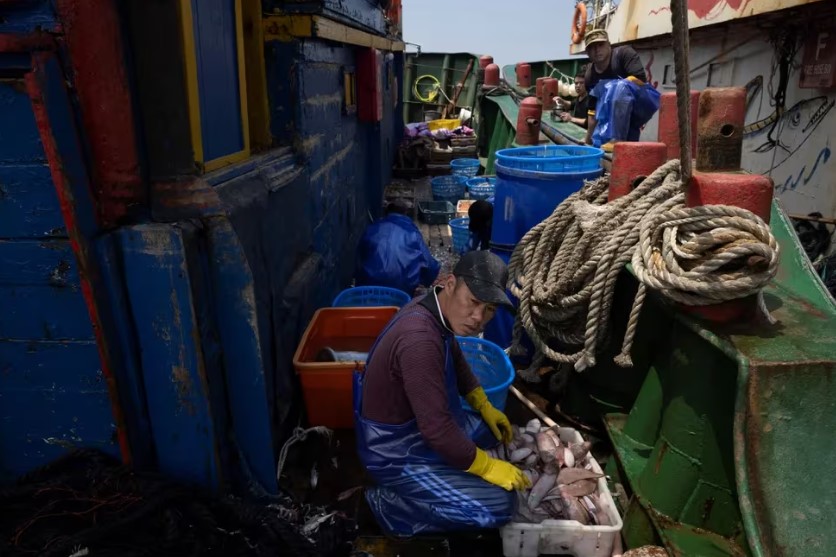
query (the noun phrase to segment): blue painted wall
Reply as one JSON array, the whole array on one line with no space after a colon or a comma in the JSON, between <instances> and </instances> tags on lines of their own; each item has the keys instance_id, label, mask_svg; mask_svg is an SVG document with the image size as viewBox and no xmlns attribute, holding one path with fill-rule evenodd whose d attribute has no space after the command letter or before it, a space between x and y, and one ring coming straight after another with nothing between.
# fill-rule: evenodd
<instances>
[{"instance_id":1,"label":"blue painted wall","mask_svg":"<svg viewBox=\"0 0 836 557\"><path fill-rule=\"evenodd\" d=\"M117 456L114 419L88 312L81 293L75 258L71 250L55 190L34 118L31 103L21 78L0 79L0 207L0 411L0 481L7 480L59 456L72 446L98 447Z\"/></svg>"},{"instance_id":2,"label":"blue painted wall","mask_svg":"<svg viewBox=\"0 0 836 557\"><path fill-rule=\"evenodd\" d=\"M159 467L169 475L214 486L224 482L241 488L253 477L267 492L276 490L275 466L279 448L303 415L300 393L291 358L312 315L352 281L356 244L369 220L380 213L384 185L390 180L393 153L401 130L394 92L401 66L393 55L384 60L384 120L365 124L344 107L343 72L355 70L356 47L312 41L266 44L272 129L277 143L287 145L210 174L188 184L205 203L190 209L187 202L166 213L164 202L158 215L182 218L192 210L195 216L179 223L131 226L118 233L131 317L142 355L142 368ZM186 243L181 232L197 225Z\"/></svg>"},{"instance_id":3,"label":"blue painted wall","mask_svg":"<svg viewBox=\"0 0 836 557\"><path fill-rule=\"evenodd\" d=\"M103 275L103 293L117 318L109 334L120 357L115 375L132 379L122 383L123 396L149 415L129 422L151 446L143 455L167 475L215 487L244 487L254 478L265 491L276 492L275 468L278 451L302 414L301 395L291 361L297 344L315 309L325 306L353 279L355 246L367 223L380 214L383 189L391 177L392 158L402 130L394 87L402 80L400 55L384 57L384 119L366 124L344 108L344 73L356 69L356 47L312 40L265 44L274 150L206 176L167 173L149 184L157 222L132 222L111 231L100 231L94 247ZM115 427L88 314L79 289L79 279L29 100L19 79L0 79L0 263L0 388L0 480L8 479L56 457L72 446L100 447L117 455ZM380 12L365 0L323 3L320 12L368 29L381 29ZM175 203L158 197L172 179L183 182ZM144 123L144 144L156 144L160 127ZM133 69L136 83L146 78L144 62ZM138 113L157 118L142 96ZM29 3L36 18L43 3Z\"/></svg>"}]
</instances>

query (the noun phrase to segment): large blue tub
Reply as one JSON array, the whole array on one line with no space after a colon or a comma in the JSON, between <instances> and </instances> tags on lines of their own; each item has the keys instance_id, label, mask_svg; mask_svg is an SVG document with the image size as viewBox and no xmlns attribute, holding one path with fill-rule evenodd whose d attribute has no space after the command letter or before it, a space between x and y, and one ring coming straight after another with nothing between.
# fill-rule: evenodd
<instances>
[{"instance_id":1,"label":"large blue tub","mask_svg":"<svg viewBox=\"0 0 836 557\"><path fill-rule=\"evenodd\" d=\"M601 161L603 150L591 147L573 146L546 146L505 149L497 152L495 206L492 231L492 242L512 246L519 242L528 231L549 216L559 204L582 187L584 181L598 178L602 173Z\"/></svg>"}]
</instances>

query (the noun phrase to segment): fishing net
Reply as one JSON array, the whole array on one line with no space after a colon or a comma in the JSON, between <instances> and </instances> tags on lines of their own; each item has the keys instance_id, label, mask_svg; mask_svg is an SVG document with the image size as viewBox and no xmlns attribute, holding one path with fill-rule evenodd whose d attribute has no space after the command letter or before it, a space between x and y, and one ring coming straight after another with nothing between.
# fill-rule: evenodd
<instances>
[{"instance_id":1,"label":"fishing net","mask_svg":"<svg viewBox=\"0 0 836 557\"><path fill-rule=\"evenodd\" d=\"M0 490L0 556L79 557L86 555L101 557L166 556L200 555L205 556L312 556L332 553L321 545L333 548L341 543L340 531L326 527L337 524L335 513L312 517L309 509L294 506L290 499L273 498L269 505L250 502L230 496L217 496L152 475L136 473L109 456L97 451L84 450L74 452L25 476L12 486Z\"/></svg>"}]
</instances>

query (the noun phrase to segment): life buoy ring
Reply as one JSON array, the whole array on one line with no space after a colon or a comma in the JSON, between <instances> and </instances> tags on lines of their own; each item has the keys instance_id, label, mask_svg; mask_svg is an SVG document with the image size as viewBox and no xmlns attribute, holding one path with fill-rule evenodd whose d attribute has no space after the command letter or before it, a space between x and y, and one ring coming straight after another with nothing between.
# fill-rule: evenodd
<instances>
[{"instance_id":1,"label":"life buoy ring","mask_svg":"<svg viewBox=\"0 0 836 557\"><path fill-rule=\"evenodd\" d=\"M579 1L576 5L573 16L571 31L572 29L571 39L573 44L579 44L584 40L587 23L587 10L586 5L583 1Z\"/></svg>"}]
</instances>

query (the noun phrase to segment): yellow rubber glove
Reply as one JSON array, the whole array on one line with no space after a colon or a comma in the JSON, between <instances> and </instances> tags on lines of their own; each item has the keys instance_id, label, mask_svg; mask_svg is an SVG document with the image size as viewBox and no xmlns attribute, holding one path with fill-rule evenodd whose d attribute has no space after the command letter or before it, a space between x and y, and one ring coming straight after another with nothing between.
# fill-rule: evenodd
<instances>
[{"instance_id":1,"label":"yellow rubber glove","mask_svg":"<svg viewBox=\"0 0 836 557\"><path fill-rule=\"evenodd\" d=\"M497 439L506 444L510 443L513 439L513 430L509 420L503 413L491 405L483 388L478 387L465 396L466 402L475 410L479 412Z\"/></svg>"},{"instance_id":2,"label":"yellow rubber glove","mask_svg":"<svg viewBox=\"0 0 836 557\"><path fill-rule=\"evenodd\" d=\"M467 470L467 472L478 476L490 483L498 486L508 491L515 489L520 490L530 487L530 482L520 469L510 463L489 457L485 452L477 447L475 460Z\"/></svg>"}]
</instances>

